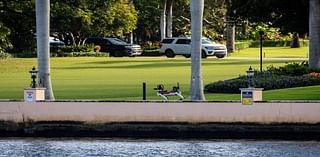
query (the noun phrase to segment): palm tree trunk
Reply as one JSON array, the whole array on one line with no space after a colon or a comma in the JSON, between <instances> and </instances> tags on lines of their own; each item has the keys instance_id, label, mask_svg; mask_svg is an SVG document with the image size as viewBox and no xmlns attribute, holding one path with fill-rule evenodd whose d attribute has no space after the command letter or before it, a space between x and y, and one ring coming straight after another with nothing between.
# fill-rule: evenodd
<instances>
[{"instance_id":1,"label":"palm tree trunk","mask_svg":"<svg viewBox=\"0 0 320 157\"><path fill-rule=\"evenodd\" d=\"M46 88L45 93L45 99L48 100L54 100L54 97L52 89L50 74L50 63L49 40L49 36L50 6L50 0L36 0L36 18L37 40L37 48L38 62L38 66L39 74L38 72L39 86L45 88Z\"/></svg>"},{"instance_id":2,"label":"palm tree trunk","mask_svg":"<svg viewBox=\"0 0 320 157\"><path fill-rule=\"evenodd\" d=\"M204 0L192 0L190 1L191 21L191 28L192 34L191 41L192 57L191 62L192 60L191 67L191 74L190 93L190 99L193 100L205 100L203 87L203 83L201 69L201 60L202 30L202 24L204 5Z\"/></svg>"},{"instance_id":3,"label":"palm tree trunk","mask_svg":"<svg viewBox=\"0 0 320 157\"><path fill-rule=\"evenodd\" d=\"M168 14L167 17L167 37L172 37L172 29L173 17L172 13L173 5L174 0L169 0Z\"/></svg>"},{"instance_id":4,"label":"palm tree trunk","mask_svg":"<svg viewBox=\"0 0 320 157\"><path fill-rule=\"evenodd\" d=\"M235 50L235 26L233 21L227 21L227 48L228 52L234 52Z\"/></svg>"},{"instance_id":5,"label":"palm tree trunk","mask_svg":"<svg viewBox=\"0 0 320 157\"><path fill-rule=\"evenodd\" d=\"M309 48L309 67L312 68L320 68L320 4L319 0L310 0L309 19L309 37L310 41Z\"/></svg>"},{"instance_id":6,"label":"palm tree trunk","mask_svg":"<svg viewBox=\"0 0 320 157\"><path fill-rule=\"evenodd\" d=\"M163 10L161 14L160 23L160 28L161 38L161 42L166 36L166 6L167 0L164 0L163 5Z\"/></svg>"}]
</instances>

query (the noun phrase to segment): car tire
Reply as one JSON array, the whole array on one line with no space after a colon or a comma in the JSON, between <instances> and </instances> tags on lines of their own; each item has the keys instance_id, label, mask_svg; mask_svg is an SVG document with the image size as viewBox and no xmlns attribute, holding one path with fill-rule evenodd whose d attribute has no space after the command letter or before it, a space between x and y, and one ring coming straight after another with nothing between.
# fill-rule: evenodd
<instances>
[{"instance_id":1,"label":"car tire","mask_svg":"<svg viewBox=\"0 0 320 157\"><path fill-rule=\"evenodd\" d=\"M220 58L224 58L226 56L224 55L218 55L215 57Z\"/></svg>"},{"instance_id":2,"label":"car tire","mask_svg":"<svg viewBox=\"0 0 320 157\"><path fill-rule=\"evenodd\" d=\"M205 51L203 49L201 55L201 56L203 59L207 58L207 55Z\"/></svg>"},{"instance_id":3,"label":"car tire","mask_svg":"<svg viewBox=\"0 0 320 157\"><path fill-rule=\"evenodd\" d=\"M190 58L192 56L188 54L186 55L182 55L186 58Z\"/></svg>"},{"instance_id":4,"label":"car tire","mask_svg":"<svg viewBox=\"0 0 320 157\"><path fill-rule=\"evenodd\" d=\"M174 52L170 49L169 49L165 51L166 56L169 58L174 58L175 56Z\"/></svg>"}]
</instances>

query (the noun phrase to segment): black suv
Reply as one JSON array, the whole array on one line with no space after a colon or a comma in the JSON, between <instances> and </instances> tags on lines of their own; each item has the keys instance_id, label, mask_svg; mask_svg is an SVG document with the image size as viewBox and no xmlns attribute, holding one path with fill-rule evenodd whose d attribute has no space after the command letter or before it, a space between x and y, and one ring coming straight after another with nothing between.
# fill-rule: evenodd
<instances>
[{"instance_id":1,"label":"black suv","mask_svg":"<svg viewBox=\"0 0 320 157\"><path fill-rule=\"evenodd\" d=\"M90 37L85 40L85 44L94 44L95 46L99 45L101 49L99 50L102 52L109 52L110 54L110 56L118 57L127 56L134 56L141 55L142 51L140 45L132 45L125 42L117 38L113 38L109 37L105 38L94 37Z\"/></svg>"}]
</instances>

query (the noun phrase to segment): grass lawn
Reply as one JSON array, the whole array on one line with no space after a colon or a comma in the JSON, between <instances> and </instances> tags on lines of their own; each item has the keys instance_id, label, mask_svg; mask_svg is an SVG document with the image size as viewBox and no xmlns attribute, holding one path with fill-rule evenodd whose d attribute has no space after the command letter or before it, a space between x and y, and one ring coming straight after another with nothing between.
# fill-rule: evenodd
<instances>
[{"instance_id":1,"label":"grass lawn","mask_svg":"<svg viewBox=\"0 0 320 157\"><path fill-rule=\"evenodd\" d=\"M263 58L302 58L306 59L308 58L308 54L309 48L307 47L296 48L284 47L264 47L262 52L263 56ZM239 50L235 52L230 55L232 57L242 57L255 58L259 58L260 56L260 48L247 48L249 49L245 49Z\"/></svg>"},{"instance_id":2,"label":"grass lawn","mask_svg":"<svg viewBox=\"0 0 320 157\"><path fill-rule=\"evenodd\" d=\"M191 70L190 66L191 60L183 57L172 58L158 57L139 57L133 58L125 57L121 58L105 57L80 57L76 58L51 58L51 73L54 92L56 99L86 99L109 100L142 100L142 83L147 82L147 100L161 100L153 89L158 84L164 84L165 89L169 89L179 81L184 97L188 98L189 92L190 74ZM6 60L0 60L0 99L23 99L23 88L28 87L31 80L29 72L34 65L37 65L35 58L13 58ZM218 59L214 57L202 60L202 69L204 84L215 81L232 78L240 75L244 75L249 66L253 66L255 69L259 69L259 60L255 59L239 59L232 56L225 59ZM263 92L265 100L301 99L320 99L320 86L298 88L270 91ZM206 94L207 100L240 100L240 94ZM271 65L276 66L284 65L287 62L300 62L301 59L297 60L293 56L292 59L278 60L280 59L269 59L264 61L264 68ZM248 53L243 49L239 54L243 52ZM253 52L255 50L248 49ZM288 50L280 50L285 52Z\"/></svg>"}]
</instances>

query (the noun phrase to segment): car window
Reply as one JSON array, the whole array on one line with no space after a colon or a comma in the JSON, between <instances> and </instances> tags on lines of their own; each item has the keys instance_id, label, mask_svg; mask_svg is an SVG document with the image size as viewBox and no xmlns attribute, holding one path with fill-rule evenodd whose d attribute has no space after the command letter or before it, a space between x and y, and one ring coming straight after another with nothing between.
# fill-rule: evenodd
<instances>
[{"instance_id":1,"label":"car window","mask_svg":"<svg viewBox=\"0 0 320 157\"><path fill-rule=\"evenodd\" d=\"M173 42L175 40L173 39L163 39L161 43L165 43L169 44Z\"/></svg>"},{"instance_id":2,"label":"car window","mask_svg":"<svg viewBox=\"0 0 320 157\"><path fill-rule=\"evenodd\" d=\"M109 41L110 42L113 44L118 45L127 45L127 43L117 38L107 38Z\"/></svg>"},{"instance_id":3,"label":"car window","mask_svg":"<svg viewBox=\"0 0 320 157\"><path fill-rule=\"evenodd\" d=\"M190 44L191 40L189 39L178 39L176 43L177 44Z\"/></svg>"},{"instance_id":4,"label":"car window","mask_svg":"<svg viewBox=\"0 0 320 157\"><path fill-rule=\"evenodd\" d=\"M102 42L103 45L111 45L110 41L106 39L103 39Z\"/></svg>"},{"instance_id":5,"label":"car window","mask_svg":"<svg viewBox=\"0 0 320 157\"><path fill-rule=\"evenodd\" d=\"M202 44L214 44L214 42L208 39L204 38L203 40L202 38Z\"/></svg>"}]
</instances>

